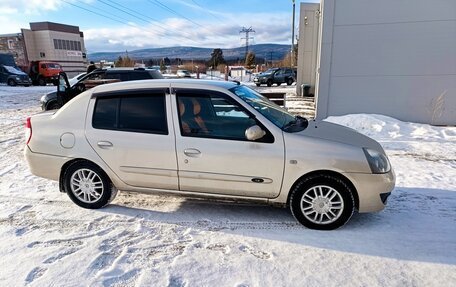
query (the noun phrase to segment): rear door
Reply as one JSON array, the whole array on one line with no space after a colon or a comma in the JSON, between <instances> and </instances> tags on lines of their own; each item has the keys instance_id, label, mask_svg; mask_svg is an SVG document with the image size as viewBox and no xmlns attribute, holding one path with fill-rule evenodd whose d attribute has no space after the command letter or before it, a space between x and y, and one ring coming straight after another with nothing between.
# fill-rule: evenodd
<instances>
[{"instance_id":1,"label":"rear door","mask_svg":"<svg viewBox=\"0 0 456 287\"><path fill-rule=\"evenodd\" d=\"M178 190L177 163L175 149L175 139L172 122L168 118L170 111L169 96L165 94L165 89L143 91L125 91L121 93L95 95L90 104L90 108L93 112L86 123L86 136L91 146L101 158L118 176L124 182L130 186L152 188Z\"/></svg>"}]
</instances>

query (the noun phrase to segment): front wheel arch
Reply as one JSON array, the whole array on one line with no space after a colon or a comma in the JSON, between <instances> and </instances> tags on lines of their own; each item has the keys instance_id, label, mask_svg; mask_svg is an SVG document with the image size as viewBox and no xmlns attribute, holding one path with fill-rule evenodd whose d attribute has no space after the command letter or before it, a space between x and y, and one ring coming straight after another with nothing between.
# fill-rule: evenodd
<instances>
[{"instance_id":1,"label":"front wheel arch","mask_svg":"<svg viewBox=\"0 0 456 287\"><path fill-rule=\"evenodd\" d=\"M291 187L288 193L287 201L286 203L288 208L289 206L292 192L299 183L304 179L309 177L313 177L326 176L324 175L335 177L341 180L350 187L353 192L353 196L356 210L359 210L359 200L358 191L350 180L342 174L334 171L328 170L316 170L303 175L296 180Z\"/></svg>"}]
</instances>

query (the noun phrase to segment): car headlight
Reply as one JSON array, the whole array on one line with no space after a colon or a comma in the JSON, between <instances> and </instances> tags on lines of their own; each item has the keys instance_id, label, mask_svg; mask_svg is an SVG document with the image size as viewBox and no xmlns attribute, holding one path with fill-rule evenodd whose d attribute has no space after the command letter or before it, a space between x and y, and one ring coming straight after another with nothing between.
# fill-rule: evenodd
<instances>
[{"instance_id":1,"label":"car headlight","mask_svg":"<svg viewBox=\"0 0 456 287\"><path fill-rule=\"evenodd\" d=\"M18 76L17 76L14 78L18 81L20 81L20 77Z\"/></svg>"},{"instance_id":2,"label":"car headlight","mask_svg":"<svg viewBox=\"0 0 456 287\"><path fill-rule=\"evenodd\" d=\"M391 168L389 161L386 155L375 150L370 149L366 148L363 148L363 150L369 165L373 174L380 174L390 172Z\"/></svg>"}]
</instances>

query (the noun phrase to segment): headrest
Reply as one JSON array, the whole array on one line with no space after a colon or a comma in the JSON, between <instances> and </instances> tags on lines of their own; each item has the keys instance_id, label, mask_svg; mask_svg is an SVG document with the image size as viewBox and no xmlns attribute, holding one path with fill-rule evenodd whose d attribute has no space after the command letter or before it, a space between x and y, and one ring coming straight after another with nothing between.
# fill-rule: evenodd
<instances>
[{"instance_id":1,"label":"headrest","mask_svg":"<svg viewBox=\"0 0 456 287\"><path fill-rule=\"evenodd\" d=\"M179 111L180 116L184 116L183 115L185 112L185 106L182 100L179 99L178 101Z\"/></svg>"},{"instance_id":2,"label":"headrest","mask_svg":"<svg viewBox=\"0 0 456 287\"><path fill-rule=\"evenodd\" d=\"M193 108L193 113L195 116L198 115L201 111L201 106L200 104L197 100L193 98L192 100Z\"/></svg>"}]
</instances>

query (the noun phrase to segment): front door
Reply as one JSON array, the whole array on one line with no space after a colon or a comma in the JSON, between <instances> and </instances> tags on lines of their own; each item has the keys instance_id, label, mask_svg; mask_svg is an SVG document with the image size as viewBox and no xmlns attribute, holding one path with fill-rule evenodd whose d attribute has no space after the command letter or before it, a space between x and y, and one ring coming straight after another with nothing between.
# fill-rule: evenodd
<instances>
[{"instance_id":1,"label":"front door","mask_svg":"<svg viewBox=\"0 0 456 287\"><path fill-rule=\"evenodd\" d=\"M167 117L170 113L169 96L166 96L164 88L160 90L136 91L128 91L112 95L97 95L90 104L89 110L94 110L93 115L89 115L86 124L86 136L93 149L100 157L117 175L123 182L131 186L138 187L178 190L177 165L174 132L172 122Z\"/></svg>"},{"instance_id":2,"label":"front door","mask_svg":"<svg viewBox=\"0 0 456 287\"><path fill-rule=\"evenodd\" d=\"M261 123L246 109L227 94L215 91L183 89L178 89L174 98L174 124L176 128L176 148L179 170L179 188L183 191L187 191L251 197L271 198L277 196L280 191L282 182L284 162L284 151L283 138L281 132L269 130ZM245 134L246 129L257 124L267 133L264 137L256 141L247 140Z\"/></svg>"}]
</instances>

